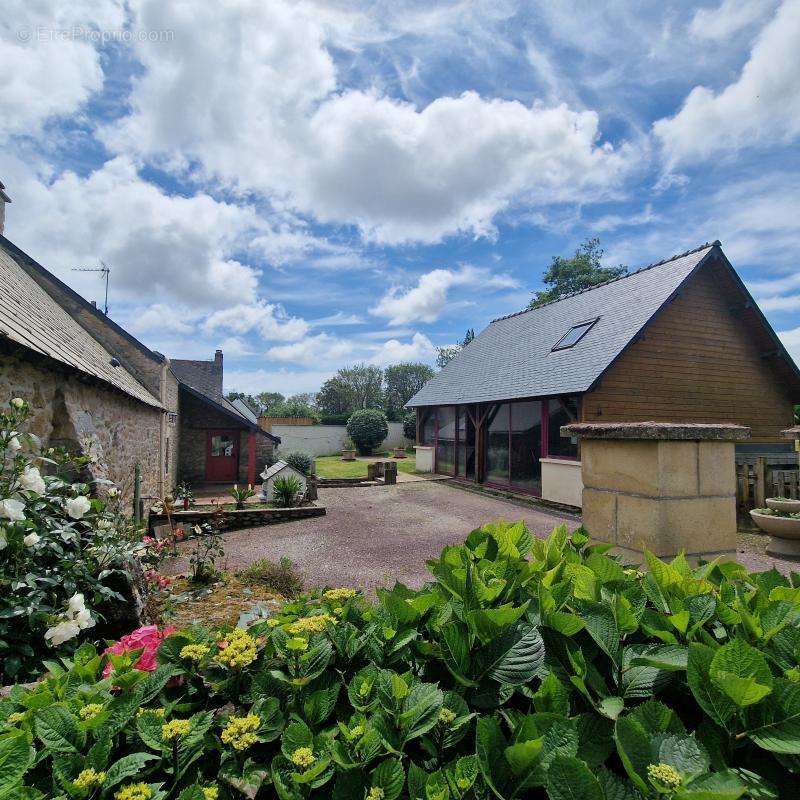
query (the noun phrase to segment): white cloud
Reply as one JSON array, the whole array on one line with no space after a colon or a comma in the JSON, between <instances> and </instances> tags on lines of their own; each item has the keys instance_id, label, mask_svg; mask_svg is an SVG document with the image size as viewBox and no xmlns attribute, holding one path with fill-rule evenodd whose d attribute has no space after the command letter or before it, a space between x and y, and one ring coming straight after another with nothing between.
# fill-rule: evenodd
<instances>
[{"instance_id":1,"label":"white cloud","mask_svg":"<svg viewBox=\"0 0 800 800\"><path fill-rule=\"evenodd\" d=\"M796 311L800 310L800 294L765 297L758 299L758 306L764 311Z\"/></svg>"},{"instance_id":2,"label":"white cloud","mask_svg":"<svg viewBox=\"0 0 800 800\"><path fill-rule=\"evenodd\" d=\"M405 362L430 362L435 359L437 352L436 348L428 337L420 332L415 332L410 342L404 343L396 339L391 339L383 343L379 350L370 358L370 362L379 366L385 366Z\"/></svg>"},{"instance_id":3,"label":"white cloud","mask_svg":"<svg viewBox=\"0 0 800 800\"><path fill-rule=\"evenodd\" d=\"M774 8L775 4L774 0L724 0L718 7L701 8L696 11L689 25L690 34L697 39L718 42L724 42L741 30L760 20L766 13Z\"/></svg>"},{"instance_id":4,"label":"white cloud","mask_svg":"<svg viewBox=\"0 0 800 800\"><path fill-rule=\"evenodd\" d=\"M93 94L102 88L104 78L98 50L89 38L72 32L121 29L125 18L124 3L110 0L63 2L59 0L6 0L3 5L3 18L0 22L0 93L3 109L0 115L0 137L15 134L36 134L44 123L52 117L68 115L80 109Z\"/></svg>"},{"instance_id":5,"label":"white cloud","mask_svg":"<svg viewBox=\"0 0 800 800\"><path fill-rule=\"evenodd\" d=\"M653 128L663 147L668 166L705 159L719 153L734 152L753 145L791 142L800 132L800 46L800 1L784 0L776 15L762 30L738 79L718 93L704 86L697 86L691 91L679 112L675 116L657 121Z\"/></svg>"},{"instance_id":6,"label":"white cloud","mask_svg":"<svg viewBox=\"0 0 800 800\"><path fill-rule=\"evenodd\" d=\"M796 363L800 363L800 326L793 329L777 332L778 336Z\"/></svg>"},{"instance_id":7,"label":"white cloud","mask_svg":"<svg viewBox=\"0 0 800 800\"><path fill-rule=\"evenodd\" d=\"M323 332L319 334L306 337L296 342L288 344L275 346L268 349L266 355L270 358L280 361L306 365L311 365L334 362L345 357L353 351L353 345L349 342Z\"/></svg>"},{"instance_id":8,"label":"white cloud","mask_svg":"<svg viewBox=\"0 0 800 800\"><path fill-rule=\"evenodd\" d=\"M261 301L252 303L232 305L214 312L207 318L204 324L205 331L209 333L218 330L225 330L238 334L245 334L255 330L264 340L294 341L303 337L309 329L309 324L303 319L288 316L281 306Z\"/></svg>"},{"instance_id":9,"label":"white cloud","mask_svg":"<svg viewBox=\"0 0 800 800\"><path fill-rule=\"evenodd\" d=\"M153 160L174 170L196 169L235 188L278 198L323 222L357 224L365 238L383 243L436 242L455 232L492 235L494 217L511 205L590 200L608 196L620 182L627 156L600 142L598 115L592 111L480 97L475 91L437 99L421 108L374 91L342 90L326 47L328 34L317 8L283 0L244 0L236 4L205 4L200 7L141 0L135 17L139 27L175 30L173 43L138 43L134 49L145 70L134 82L130 103L133 112L100 133L111 148Z\"/></svg>"},{"instance_id":10,"label":"white cloud","mask_svg":"<svg viewBox=\"0 0 800 800\"><path fill-rule=\"evenodd\" d=\"M621 227L629 227L645 225L649 225L660 220L659 215L653 213L652 204L648 203L643 210L637 214L630 214L626 215L616 214L608 214L588 223L589 227L593 230L599 232L609 232Z\"/></svg>"},{"instance_id":11,"label":"white cloud","mask_svg":"<svg viewBox=\"0 0 800 800\"><path fill-rule=\"evenodd\" d=\"M157 332L163 334L189 335L194 332L198 317L197 313L184 306L157 303L147 307L137 308L134 313L126 313L124 324L126 329L137 335Z\"/></svg>"},{"instance_id":12,"label":"white cloud","mask_svg":"<svg viewBox=\"0 0 800 800\"><path fill-rule=\"evenodd\" d=\"M465 265L457 269L436 269L422 275L415 286L404 291L399 287L392 287L369 312L374 315L388 318L390 325L401 325L418 321L433 323L441 316L447 304L449 290L454 287L463 286L480 286L483 290L509 288L516 286L517 282L508 275L493 275L486 269Z\"/></svg>"}]
</instances>

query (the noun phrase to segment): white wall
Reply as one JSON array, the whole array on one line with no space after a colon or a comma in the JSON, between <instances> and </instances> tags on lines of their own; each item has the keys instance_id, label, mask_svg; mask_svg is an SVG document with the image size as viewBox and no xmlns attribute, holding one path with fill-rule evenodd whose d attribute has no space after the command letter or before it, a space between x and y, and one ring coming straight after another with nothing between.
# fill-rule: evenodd
<instances>
[{"instance_id":1,"label":"white wall","mask_svg":"<svg viewBox=\"0 0 800 800\"><path fill-rule=\"evenodd\" d=\"M541 495L543 499L580 508L582 504L582 496L583 484L581 468L581 462L563 459L541 458L542 486Z\"/></svg>"},{"instance_id":2,"label":"white wall","mask_svg":"<svg viewBox=\"0 0 800 800\"><path fill-rule=\"evenodd\" d=\"M278 447L277 455L285 455L294 451L302 451L314 456L335 455L343 449L347 434L345 426L331 425L273 425L271 431L275 435L281 437L281 443ZM396 447L404 447L410 443L403 435L403 425L399 422L388 422L389 433L387 438L377 450L386 450Z\"/></svg>"}]
</instances>

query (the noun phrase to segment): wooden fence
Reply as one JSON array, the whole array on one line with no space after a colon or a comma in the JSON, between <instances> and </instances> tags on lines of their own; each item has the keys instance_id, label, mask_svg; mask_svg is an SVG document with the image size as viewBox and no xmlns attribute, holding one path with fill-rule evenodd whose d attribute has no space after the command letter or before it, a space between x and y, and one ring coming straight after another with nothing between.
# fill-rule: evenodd
<instances>
[{"instance_id":1,"label":"wooden fence","mask_svg":"<svg viewBox=\"0 0 800 800\"><path fill-rule=\"evenodd\" d=\"M757 457L749 462L737 463L736 467L737 479L737 504L742 512L747 513L750 509L764 507L766 497L787 497L800 500L800 470L796 469L777 468L769 464L767 459L763 457Z\"/></svg>"}]
</instances>

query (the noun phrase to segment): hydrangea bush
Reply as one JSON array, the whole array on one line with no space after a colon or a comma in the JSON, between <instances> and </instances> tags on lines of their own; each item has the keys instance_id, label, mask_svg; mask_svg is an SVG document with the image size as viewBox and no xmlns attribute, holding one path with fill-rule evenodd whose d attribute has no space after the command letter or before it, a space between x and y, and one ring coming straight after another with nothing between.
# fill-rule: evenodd
<instances>
[{"instance_id":1,"label":"hydrangea bush","mask_svg":"<svg viewBox=\"0 0 800 800\"><path fill-rule=\"evenodd\" d=\"M89 497L90 485L72 480L88 460L52 449L40 454L38 439L25 431L29 410L27 403L16 397L0 414L0 682L27 679L41 672L41 659L58 647L63 653L73 650L80 635L98 622L96 608L100 603L124 599L109 586L109 578L130 564L135 548L129 522L119 513L119 493L114 487L105 487L106 502Z\"/></svg>"},{"instance_id":2,"label":"hydrangea bush","mask_svg":"<svg viewBox=\"0 0 800 800\"><path fill-rule=\"evenodd\" d=\"M16 689L0 708L0 797L137 800L255 798L286 800L643 800L768 800L795 797L800 780L800 576L785 577L774 571L750 574L739 565L714 562L693 569L682 556L668 563L648 555L648 572L626 567L580 532L557 529L546 541L536 539L520 524L495 523L479 529L429 563L433 581L416 591L399 584L378 591L374 605L347 587L316 592L284 605L276 615L234 630L144 631L104 655L85 643L32 690Z\"/></svg>"}]
</instances>

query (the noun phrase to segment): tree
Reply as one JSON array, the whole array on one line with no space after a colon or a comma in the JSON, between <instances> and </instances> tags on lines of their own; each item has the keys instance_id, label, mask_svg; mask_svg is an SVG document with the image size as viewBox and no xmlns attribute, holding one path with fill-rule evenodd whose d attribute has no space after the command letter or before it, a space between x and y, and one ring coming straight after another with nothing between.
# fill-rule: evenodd
<instances>
[{"instance_id":1,"label":"tree","mask_svg":"<svg viewBox=\"0 0 800 800\"><path fill-rule=\"evenodd\" d=\"M400 363L386 368L384 373L385 381L385 392L386 412L389 419L395 421L402 420L404 406L422 387L435 374L432 368L423 363Z\"/></svg>"},{"instance_id":2,"label":"tree","mask_svg":"<svg viewBox=\"0 0 800 800\"><path fill-rule=\"evenodd\" d=\"M343 415L355 410L353 393L350 386L339 375L335 375L324 382L316 396L316 403L319 410L325 415L330 416Z\"/></svg>"},{"instance_id":3,"label":"tree","mask_svg":"<svg viewBox=\"0 0 800 800\"><path fill-rule=\"evenodd\" d=\"M314 419L318 419L318 414L314 404L314 396L309 393L299 393L288 398L276 407L282 412L275 416L296 417L309 417Z\"/></svg>"},{"instance_id":4,"label":"tree","mask_svg":"<svg viewBox=\"0 0 800 800\"><path fill-rule=\"evenodd\" d=\"M475 338L475 333L473 328L467 330L462 341L458 344L447 347L441 347L437 348L437 365L440 369L447 365L451 360L460 353L462 349L471 343Z\"/></svg>"},{"instance_id":5,"label":"tree","mask_svg":"<svg viewBox=\"0 0 800 800\"><path fill-rule=\"evenodd\" d=\"M279 416L273 411L285 401L284 395L278 392L261 392L256 396L256 400L263 414L270 416Z\"/></svg>"},{"instance_id":6,"label":"tree","mask_svg":"<svg viewBox=\"0 0 800 800\"><path fill-rule=\"evenodd\" d=\"M353 441L361 455L368 455L388 437L388 427L385 413L381 409L370 408L355 411L347 421L347 433Z\"/></svg>"},{"instance_id":7,"label":"tree","mask_svg":"<svg viewBox=\"0 0 800 800\"><path fill-rule=\"evenodd\" d=\"M527 307L532 309L574 293L619 277L627 273L627 267L622 265L615 267L602 267L601 260L604 252L600 245L600 239L595 237L587 239L577 248L573 257L569 258L554 256L549 267L543 277L543 282L548 288L537 292Z\"/></svg>"},{"instance_id":8,"label":"tree","mask_svg":"<svg viewBox=\"0 0 800 800\"><path fill-rule=\"evenodd\" d=\"M317 408L326 416L339 415L366 408L382 408L384 399L383 390L383 372L380 368L361 363L347 368L342 368L331 378L324 382L316 397Z\"/></svg>"}]
</instances>

